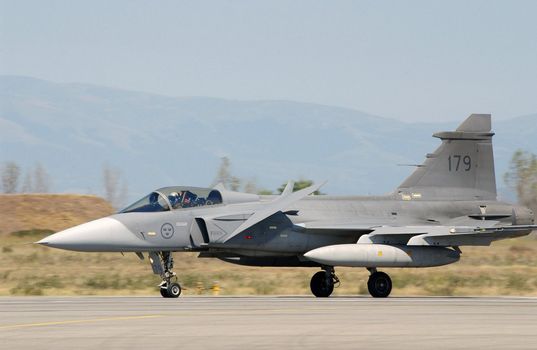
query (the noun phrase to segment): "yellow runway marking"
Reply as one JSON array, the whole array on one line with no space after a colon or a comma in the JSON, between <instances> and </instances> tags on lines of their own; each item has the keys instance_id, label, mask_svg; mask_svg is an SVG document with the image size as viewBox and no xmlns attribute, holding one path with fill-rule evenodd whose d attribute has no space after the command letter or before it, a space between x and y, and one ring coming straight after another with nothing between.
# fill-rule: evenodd
<instances>
[{"instance_id":1,"label":"yellow runway marking","mask_svg":"<svg viewBox=\"0 0 537 350\"><path fill-rule=\"evenodd\" d=\"M0 330L7 329L25 328L32 327L50 326L57 325L77 324L81 323L102 322L107 321L130 320L144 319L155 318L163 317L163 315L146 315L144 316L132 316L118 317L100 318L92 319L74 320L56 321L50 322L32 323L22 324L8 325L0 326Z\"/></svg>"},{"instance_id":2,"label":"yellow runway marking","mask_svg":"<svg viewBox=\"0 0 537 350\"><path fill-rule=\"evenodd\" d=\"M70 320L33 323L6 325L0 325L0 330L37 327L75 324L111 321L130 320L147 319L165 317L192 317L221 316L234 315L238 312L235 310L224 310L216 311L201 310L194 312L171 313L155 315L128 316L120 317L98 318L92 319ZM275 313L290 313L303 312L304 309L295 308L291 309L272 309L250 310L245 311L246 315L272 314ZM331 311L330 309L318 308L312 308L308 311Z\"/></svg>"}]
</instances>

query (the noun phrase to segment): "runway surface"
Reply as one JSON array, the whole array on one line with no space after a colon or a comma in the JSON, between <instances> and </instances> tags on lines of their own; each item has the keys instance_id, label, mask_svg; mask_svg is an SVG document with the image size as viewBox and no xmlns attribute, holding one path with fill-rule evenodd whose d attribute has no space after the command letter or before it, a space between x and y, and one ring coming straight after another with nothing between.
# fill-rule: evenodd
<instances>
[{"instance_id":1,"label":"runway surface","mask_svg":"<svg viewBox=\"0 0 537 350\"><path fill-rule=\"evenodd\" d=\"M0 349L9 349L252 349L407 349L537 349L537 298L390 298L382 300L365 297L339 297L324 299L309 297L182 297L178 299L165 299L156 297L0 297Z\"/></svg>"}]
</instances>

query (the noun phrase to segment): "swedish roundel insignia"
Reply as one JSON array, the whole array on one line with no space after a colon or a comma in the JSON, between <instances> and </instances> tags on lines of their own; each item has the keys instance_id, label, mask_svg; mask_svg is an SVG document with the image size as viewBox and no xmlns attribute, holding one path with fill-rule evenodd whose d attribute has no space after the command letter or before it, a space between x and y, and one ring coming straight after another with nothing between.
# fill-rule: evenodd
<instances>
[{"instance_id":1,"label":"swedish roundel insignia","mask_svg":"<svg viewBox=\"0 0 537 350\"><path fill-rule=\"evenodd\" d=\"M161 230L161 234L163 238L168 239L172 237L174 233L174 228L170 223L166 223L162 225Z\"/></svg>"}]
</instances>

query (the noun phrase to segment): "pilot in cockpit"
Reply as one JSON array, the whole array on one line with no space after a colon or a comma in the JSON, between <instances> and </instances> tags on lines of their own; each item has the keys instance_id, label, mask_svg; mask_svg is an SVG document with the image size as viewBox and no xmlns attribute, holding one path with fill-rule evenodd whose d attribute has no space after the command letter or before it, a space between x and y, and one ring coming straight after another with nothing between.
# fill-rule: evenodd
<instances>
[{"instance_id":1,"label":"pilot in cockpit","mask_svg":"<svg viewBox=\"0 0 537 350\"><path fill-rule=\"evenodd\" d=\"M184 208L191 207L195 206L195 203L197 196L193 193L187 190L187 191L182 192L182 197L181 206Z\"/></svg>"},{"instance_id":2,"label":"pilot in cockpit","mask_svg":"<svg viewBox=\"0 0 537 350\"><path fill-rule=\"evenodd\" d=\"M177 208L181 207L182 195L177 192L173 192L169 194L168 198L171 205L173 209L177 209Z\"/></svg>"},{"instance_id":3,"label":"pilot in cockpit","mask_svg":"<svg viewBox=\"0 0 537 350\"><path fill-rule=\"evenodd\" d=\"M150 194L149 199L150 206L154 207L158 207L160 205L158 199L159 201L159 194L156 192L154 192Z\"/></svg>"},{"instance_id":4,"label":"pilot in cockpit","mask_svg":"<svg viewBox=\"0 0 537 350\"><path fill-rule=\"evenodd\" d=\"M168 195L168 199L173 209L184 208L192 207L196 205L196 200L197 196L193 193L187 190L185 191L173 192Z\"/></svg>"}]
</instances>

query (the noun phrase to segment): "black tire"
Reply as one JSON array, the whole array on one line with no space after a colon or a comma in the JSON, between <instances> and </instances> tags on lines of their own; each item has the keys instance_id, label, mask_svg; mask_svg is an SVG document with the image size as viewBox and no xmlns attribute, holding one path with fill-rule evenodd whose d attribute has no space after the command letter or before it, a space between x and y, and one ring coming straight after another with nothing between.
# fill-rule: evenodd
<instances>
[{"instance_id":1,"label":"black tire","mask_svg":"<svg viewBox=\"0 0 537 350\"><path fill-rule=\"evenodd\" d=\"M167 288L167 291L168 297L173 298L178 298L181 294L181 290L182 292L180 285L177 283L170 283Z\"/></svg>"},{"instance_id":2,"label":"black tire","mask_svg":"<svg viewBox=\"0 0 537 350\"><path fill-rule=\"evenodd\" d=\"M392 288L392 282L390 277L386 273L382 272L376 272L371 274L368 281L368 288L369 292L373 297L378 298L383 298L388 297L391 292Z\"/></svg>"},{"instance_id":3,"label":"black tire","mask_svg":"<svg viewBox=\"0 0 537 350\"><path fill-rule=\"evenodd\" d=\"M312 276L310 283L310 287L313 294L317 297L328 297L332 294L334 287L333 281L331 277L327 280L325 271L319 271Z\"/></svg>"},{"instance_id":4,"label":"black tire","mask_svg":"<svg viewBox=\"0 0 537 350\"><path fill-rule=\"evenodd\" d=\"M167 288L162 288L161 286L160 291L160 293L162 297L167 298L171 297L168 294Z\"/></svg>"}]
</instances>

